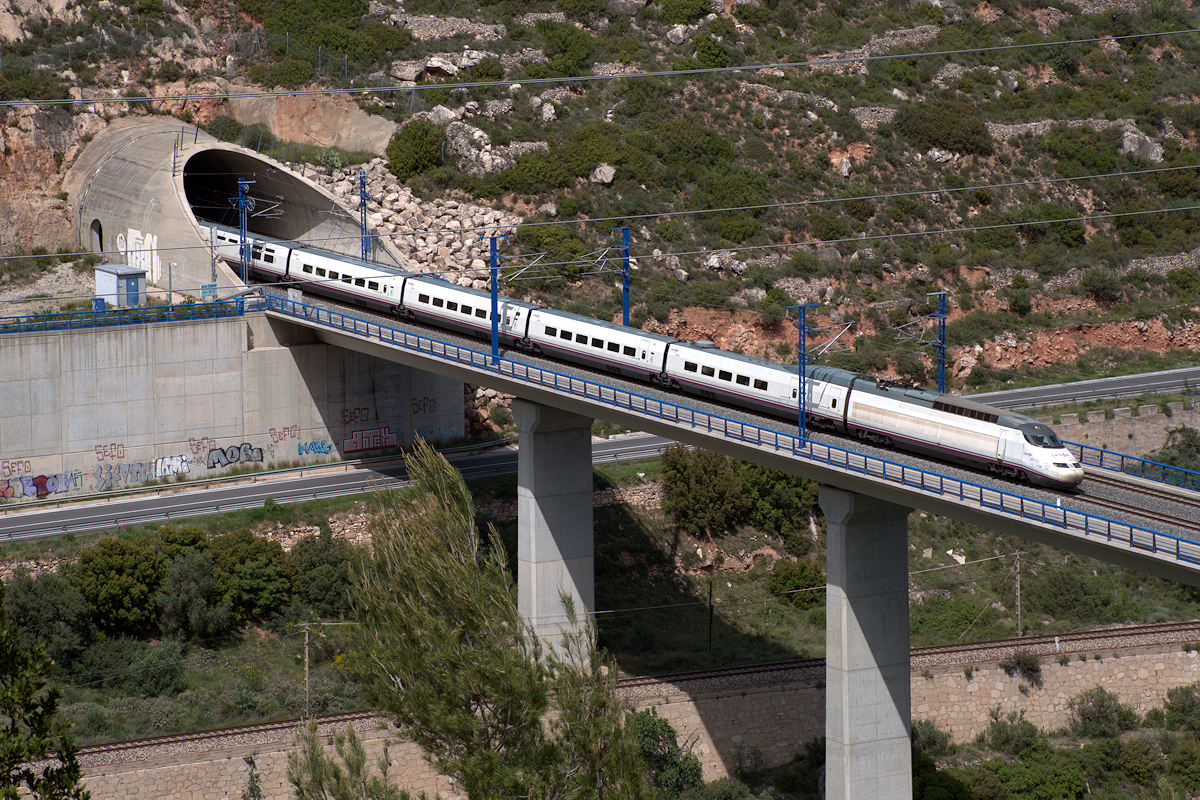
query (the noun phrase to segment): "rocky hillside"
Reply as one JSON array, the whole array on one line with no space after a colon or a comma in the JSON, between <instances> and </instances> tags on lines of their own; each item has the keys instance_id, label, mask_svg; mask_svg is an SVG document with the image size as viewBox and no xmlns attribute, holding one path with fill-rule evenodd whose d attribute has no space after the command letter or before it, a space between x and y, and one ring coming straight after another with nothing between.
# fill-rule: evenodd
<instances>
[{"instance_id":1,"label":"rocky hillside","mask_svg":"<svg viewBox=\"0 0 1200 800\"><path fill-rule=\"evenodd\" d=\"M820 325L851 327L839 341L852 349L825 359L923 382L933 375L931 351L905 340L932 309L927 293L948 291L953 378L961 389L1047 374L1060 379L1127 366L1129 351L1161 353L1164 365L1189 358L1197 338L1190 321L1200 298L1197 164L1200 105L1194 78L1200 54L1196 35L1169 32L1198 27L1193 3L1161 0L1082 0L1072 3L839 0L703 0L359 1L173 0L16 0L0 4L0 99L62 97L82 101L60 107L1 107L0 248L13 255L56 250L70 241L60 175L83 143L114 114L170 113L279 156L310 161L351 208L350 171L374 155L371 219L428 270L460 269L463 284L482 280L478 227L539 221L571 224L524 227L505 244L508 264L539 263L519 286L532 297L604 317L620 313L612 275L598 268L619 241L613 227L632 227L636 323L781 360L795 359L794 327L780 321L785 305L813 301ZM314 85L355 88L338 101L138 102L129 98ZM22 281L45 268L34 261L2 277ZM643 72L679 72L662 78L628 77Z\"/></svg>"}]
</instances>

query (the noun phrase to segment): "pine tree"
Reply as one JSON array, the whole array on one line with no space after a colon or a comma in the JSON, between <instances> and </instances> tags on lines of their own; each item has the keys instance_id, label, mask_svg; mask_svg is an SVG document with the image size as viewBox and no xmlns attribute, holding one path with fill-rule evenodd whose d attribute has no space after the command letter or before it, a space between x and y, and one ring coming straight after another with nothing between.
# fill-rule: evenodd
<instances>
[{"instance_id":1,"label":"pine tree","mask_svg":"<svg viewBox=\"0 0 1200 800\"><path fill-rule=\"evenodd\" d=\"M76 757L76 747L67 733L66 724L56 720L60 693L47 679L53 665L39 644L29 647L20 645L18 631L6 615L0 627L0 798L7 800L26 795L42 800L87 800L90 795L80 784L81 770Z\"/></svg>"}]
</instances>

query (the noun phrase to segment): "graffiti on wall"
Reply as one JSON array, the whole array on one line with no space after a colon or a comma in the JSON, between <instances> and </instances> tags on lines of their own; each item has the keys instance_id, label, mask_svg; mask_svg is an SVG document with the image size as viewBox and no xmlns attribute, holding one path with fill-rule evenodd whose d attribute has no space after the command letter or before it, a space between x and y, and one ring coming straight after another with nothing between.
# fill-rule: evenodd
<instances>
[{"instance_id":1,"label":"graffiti on wall","mask_svg":"<svg viewBox=\"0 0 1200 800\"><path fill-rule=\"evenodd\" d=\"M243 443L239 446L232 446L224 448L217 447L210 449L207 455L207 468L211 469L233 465L254 463L263 461L263 449L255 447L248 443Z\"/></svg>"},{"instance_id":2,"label":"graffiti on wall","mask_svg":"<svg viewBox=\"0 0 1200 800\"><path fill-rule=\"evenodd\" d=\"M331 443L325 440L300 443L297 445L298 455L302 456L310 454L330 454L333 450Z\"/></svg>"},{"instance_id":3,"label":"graffiti on wall","mask_svg":"<svg viewBox=\"0 0 1200 800\"><path fill-rule=\"evenodd\" d=\"M120 460L125 458L125 444L113 442L112 443L98 444L94 446L94 450L97 462L101 462L108 459Z\"/></svg>"},{"instance_id":4,"label":"graffiti on wall","mask_svg":"<svg viewBox=\"0 0 1200 800\"><path fill-rule=\"evenodd\" d=\"M148 233L129 227L125 233L118 233L116 241L116 248L121 253L126 265L146 270L149 282L158 285L162 285L162 262L157 249L158 241L157 235Z\"/></svg>"},{"instance_id":5,"label":"graffiti on wall","mask_svg":"<svg viewBox=\"0 0 1200 800\"><path fill-rule=\"evenodd\" d=\"M343 425L348 425L358 423L363 423L371 421L372 417L370 408L365 407L357 407L353 408L343 408L341 411L341 421Z\"/></svg>"},{"instance_id":6,"label":"graffiti on wall","mask_svg":"<svg viewBox=\"0 0 1200 800\"><path fill-rule=\"evenodd\" d=\"M353 453L396 448L400 439L391 427L383 426L375 428L353 431L350 436L343 439L342 453L347 455Z\"/></svg>"},{"instance_id":7,"label":"graffiti on wall","mask_svg":"<svg viewBox=\"0 0 1200 800\"><path fill-rule=\"evenodd\" d=\"M31 461L27 459L5 459L0 462L0 478L7 479L29 474L33 472Z\"/></svg>"},{"instance_id":8,"label":"graffiti on wall","mask_svg":"<svg viewBox=\"0 0 1200 800\"><path fill-rule=\"evenodd\" d=\"M190 473L192 463L185 453L141 462L119 463L106 463L97 466L93 472L93 490L100 491L138 485L150 481L170 478Z\"/></svg>"},{"instance_id":9,"label":"graffiti on wall","mask_svg":"<svg viewBox=\"0 0 1200 800\"><path fill-rule=\"evenodd\" d=\"M71 472L47 475L14 477L0 482L0 498L9 499L45 497L52 494L62 494L72 490L82 488L82 472L77 470Z\"/></svg>"},{"instance_id":10,"label":"graffiti on wall","mask_svg":"<svg viewBox=\"0 0 1200 800\"><path fill-rule=\"evenodd\" d=\"M188 438L188 445L193 456L197 456L212 449L217 448L217 444L216 440L209 437L202 437L198 439L192 438Z\"/></svg>"},{"instance_id":11,"label":"graffiti on wall","mask_svg":"<svg viewBox=\"0 0 1200 800\"><path fill-rule=\"evenodd\" d=\"M269 434L272 444L276 444L287 439L299 439L299 425L292 425L279 428L273 427L269 429Z\"/></svg>"},{"instance_id":12,"label":"graffiti on wall","mask_svg":"<svg viewBox=\"0 0 1200 800\"><path fill-rule=\"evenodd\" d=\"M424 396L411 398L412 410L412 414L431 413L436 413L437 407L437 398L430 396Z\"/></svg>"}]
</instances>

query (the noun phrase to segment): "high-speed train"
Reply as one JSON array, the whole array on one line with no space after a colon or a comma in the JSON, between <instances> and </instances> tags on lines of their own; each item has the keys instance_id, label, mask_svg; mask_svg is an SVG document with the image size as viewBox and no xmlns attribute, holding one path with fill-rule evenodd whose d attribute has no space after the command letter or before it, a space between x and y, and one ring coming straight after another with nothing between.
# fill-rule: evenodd
<instances>
[{"instance_id":1,"label":"high-speed train","mask_svg":"<svg viewBox=\"0 0 1200 800\"><path fill-rule=\"evenodd\" d=\"M1073 488L1083 480L1083 467L1050 428L1036 420L952 395L894 385L887 381L837 368L806 365L807 417L810 425L882 446L889 446L987 470L1002 476L1057 488ZM713 343L684 341L501 296L498 301L498 332L503 344L694 395L795 420L799 383L796 369L720 350ZM484 337L491 336L491 299L488 293L340 255L254 235L248 238L251 274L271 281L295 283L310 291L434 326ZM215 253L232 265L240 264L238 230L214 224L208 228Z\"/></svg>"}]
</instances>

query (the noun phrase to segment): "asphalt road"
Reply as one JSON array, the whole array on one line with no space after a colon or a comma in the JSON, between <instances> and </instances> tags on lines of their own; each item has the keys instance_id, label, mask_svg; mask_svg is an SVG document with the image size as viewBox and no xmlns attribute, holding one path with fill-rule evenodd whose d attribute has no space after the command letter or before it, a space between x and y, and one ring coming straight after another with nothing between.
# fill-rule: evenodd
<instances>
[{"instance_id":1,"label":"asphalt road","mask_svg":"<svg viewBox=\"0 0 1200 800\"><path fill-rule=\"evenodd\" d=\"M1149 394L1200 391L1200 367L1188 367L1171 370L1088 380L972 395L972 399L1002 408L1017 409L1026 409L1100 399L1115 399L1137 397Z\"/></svg>"},{"instance_id":2,"label":"asphalt road","mask_svg":"<svg viewBox=\"0 0 1200 800\"><path fill-rule=\"evenodd\" d=\"M376 468L315 468L262 474L213 488L173 490L133 497L116 496L99 502L85 502L0 515L0 535L10 540L99 531L152 522L160 522L260 506L268 497L279 504L357 493L374 485L393 486L406 480L402 464ZM1158 392L1180 392L1200 385L1200 367L1195 367L972 395L974 399L1004 408L1023 409L1103 398L1137 397ZM593 459L594 463L654 457L672 442L657 436L641 435L594 442ZM468 479L516 473L517 449L504 448L491 451L451 457L451 461Z\"/></svg>"},{"instance_id":3,"label":"asphalt road","mask_svg":"<svg viewBox=\"0 0 1200 800\"><path fill-rule=\"evenodd\" d=\"M156 494L119 495L96 502L82 502L27 511L11 511L0 517L1 541L109 530L124 526L167 521L260 506L269 498L278 503L287 503L352 494L378 486L388 487L403 484L406 479L404 467L398 462L376 468L314 467L248 476L241 481L210 488L169 490ZM607 463L644 459L655 456L673 442L658 436L637 435L593 442L593 463ZM448 453L449 459L468 479L511 474L517 472L517 451L513 446L455 456Z\"/></svg>"}]
</instances>

